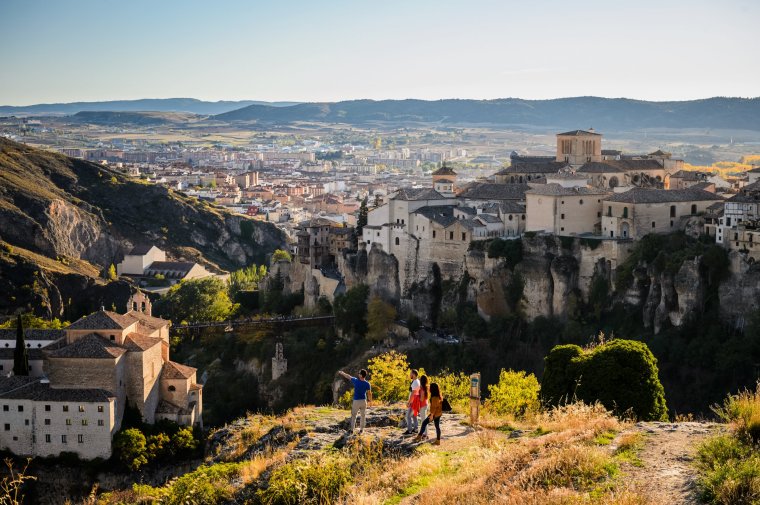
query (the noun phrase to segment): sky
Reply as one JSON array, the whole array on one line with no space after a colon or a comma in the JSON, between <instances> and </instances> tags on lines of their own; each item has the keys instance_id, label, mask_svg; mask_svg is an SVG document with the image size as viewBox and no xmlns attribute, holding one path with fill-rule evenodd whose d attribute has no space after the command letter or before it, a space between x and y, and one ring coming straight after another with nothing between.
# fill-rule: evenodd
<instances>
[{"instance_id":1,"label":"sky","mask_svg":"<svg viewBox=\"0 0 760 505\"><path fill-rule=\"evenodd\" d=\"M372 2L361 0L207 0L0 0L0 105L149 98L190 97L206 100L328 101L365 98L377 99L504 98L542 99L575 96L627 97L648 100L684 100L717 96L760 97L760 1L756 0L556 0L385 0Z\"/></svg>"}]
</instances>

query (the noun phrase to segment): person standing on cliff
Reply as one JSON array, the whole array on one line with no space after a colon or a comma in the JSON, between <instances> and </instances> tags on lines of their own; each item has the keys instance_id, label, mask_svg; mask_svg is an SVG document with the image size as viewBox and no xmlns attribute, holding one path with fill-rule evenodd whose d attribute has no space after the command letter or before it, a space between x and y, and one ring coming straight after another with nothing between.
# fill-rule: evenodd
<instances>
[{"instance_id":1,"label":"person standing on cliff","mask_svg":"<svg viewBox=\"0 0 760 505\"><path fill-rule=\"evenodd\" d=\"M349 432L354 433L357 412L361 417L359 434L363 433L366 423L366 415L367 403L372 400L371 385L367 379L367 372L364 368L359 371L359 377L354 377L341 370L337 373L346 379L351 381L354 389Z\"/></svg>"},{"instance_id":2,"label":"person standing on cliff","mask_svg":"<svg viewBox=\"0 0 760 505\"><path fill-rule=\"evenodd\" d=\"M417 434L418 422L417 416L419 411L419 405L414 403L419 401L419 396L420 382L418 378L418 371L413 368L410 372L411 383L409 389L409 397L407 402L406 423L406 430L403 434Z\"/></svg>"}]
</instances>

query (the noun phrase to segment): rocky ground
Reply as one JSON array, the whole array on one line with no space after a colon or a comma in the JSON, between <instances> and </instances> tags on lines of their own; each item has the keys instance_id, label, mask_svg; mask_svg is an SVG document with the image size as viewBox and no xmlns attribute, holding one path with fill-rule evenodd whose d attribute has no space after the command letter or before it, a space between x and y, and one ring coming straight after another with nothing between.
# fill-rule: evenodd
<instances>
[{"instance_id":1,"label":"rocky ground","mask_svg":"<svg viewBox=\"0 0 760 505\"><path fill-rule=\"evenodd\" d=\"M292 418L280 422L269 424L266 417L254 416L239 419L214 433L209 439L207 451L215 462L246 459L271 452L295 442L289 457L297 457L332 448L342 448L355 434L349 434L349 416L347 411L328 407L317 407L295 411ZM363 436L382 441L384 451L391 454L410 455L421 443L415 443L412 436L404 436L404 411L399 407L378 406L368 408L366 426ZM464 437L475 431L464 423L466 416L458 414L445 414L441 427L443 438L448 440ZM263 432L256 441L241 452L234 441L254 437ZM428 433L429 441L434 439L435 431L432 424Z\"/></svg>"},{"instance_id":2,"label":"rocky ground","mask_svg":"<svg viewBox=\"0 0 760 505\"><path fill-rule=\"evenodd\" d=\"M628 430L623 431L616 440L630 433L640 433L643 437L643 443L638 454L641 464L626 464L624 470L634 486L651 491L661 502L670 505L692 504L699 503L695 488L696 471L692 465L697 446L708 437L714 435L726 426L714 423L692 422L669 423L655 422L642 422L634 425ZM614 450L615 441L611 446Z\"/></svg>"}]
</instances>

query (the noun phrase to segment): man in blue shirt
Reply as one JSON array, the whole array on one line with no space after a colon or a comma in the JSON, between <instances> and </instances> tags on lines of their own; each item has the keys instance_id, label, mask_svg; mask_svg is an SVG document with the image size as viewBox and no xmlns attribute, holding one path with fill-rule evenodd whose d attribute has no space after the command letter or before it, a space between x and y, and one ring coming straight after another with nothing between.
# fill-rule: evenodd
<instances>
[{"instance_id":1,"label":"man in blue shirt","mask_svg":"<svg viewBox=\"0 0 760 505\"><path fill-rule=\"evenodd\" d=\"M352 434L355 427L355 423L357 412L361 414L360 429L359 433L363 433L366 423L366 414L367 402L372 400L371 385L366 379L367 373L366 369L361 369L359 373L359 378L354 377L342 371L337 372L339 375L352 382L354 390L351 412L350 428L349 430Z\"/></svg>"}]
</instances>

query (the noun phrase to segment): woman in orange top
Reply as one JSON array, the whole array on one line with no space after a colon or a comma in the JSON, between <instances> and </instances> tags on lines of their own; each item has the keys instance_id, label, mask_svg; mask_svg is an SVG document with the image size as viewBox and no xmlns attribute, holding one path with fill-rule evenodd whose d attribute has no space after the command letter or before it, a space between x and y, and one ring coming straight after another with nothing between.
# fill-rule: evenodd
<instances>
[{"instance_id":1,"label":"woman in orange top","mask_svg":"<svg viewBox=\"0 0 760 505\"><path fill-rule=\"evenodd\" d=\"M440 445L441 432L440 427L440 421L442 414L442 404L443 398L441 394L440 389L437 383L430 383L429 404L429 415L424 420L421 426L420 432L415 440L419 441L423 439L427 427L430 421L433 421L436 429L436 440L432 443L435 445Z\"/></svg>"}]
</instances>

